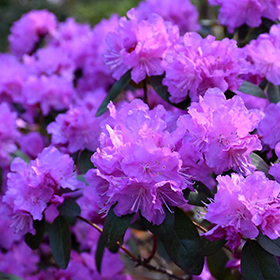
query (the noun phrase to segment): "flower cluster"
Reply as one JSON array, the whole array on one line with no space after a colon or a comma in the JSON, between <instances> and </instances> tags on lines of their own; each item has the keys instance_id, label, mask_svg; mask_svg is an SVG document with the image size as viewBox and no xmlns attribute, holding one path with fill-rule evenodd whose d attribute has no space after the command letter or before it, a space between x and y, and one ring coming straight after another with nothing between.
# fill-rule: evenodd
<instances>
[{"instance_id":1,"label":"flower cluster","mask_svg":"<svg viewBox=\"0 0 280 280\"><path fill-rule=\"evenodd\" d=\"M233 33L234 29L241 26L241 25L246 24L251 27L257 27L261 25L261 17L266 18L275 21L276 19L280 19L280 7L278 1L272 0L268 0L264 1L260 0L247 0L243 1L227 0L209 0L209 5L219 5L220 7L218 18L220 24L224 25L228 27L229 32Z\"/></svg>"},{"instance_id":2,"label":"flower cluster","mask_svg":"<svg viewBox=\"0 0 280 280\"><path fill-rule=\"evenodd\" d=\"M169 21L178 26L181 34L191 31L198 31L200 27L198 23L199 14L195 6L188 0L165 0L164 4L159 0L147 0L139 3L138 7L136 8L136 12L139 18L147 19L151 13L155 13L161 16L164 20Z\"/></svg>"},{"instance_id":3,"label":"flower cluster","mask_svg":"<svg viewBox=\"0 0 280 280\"><path fill-rule=\"evenodd\" d=\"M131 79L137 83L145 79L146 75L151 76L164 74L161 62L168 47L176 42L179 38L178 27L172 26L170 22L164 22L163 18L156 14L150 14L147 20L141 20L137 18L137 14L133 8L127 14L128 20L126 17L122 17L119 21L119 25L113 32L109 32L106 38L106 42L108 46L108 51L104 55L104 60L112 72L113 77L118 80L125 73L132 68Z\"/></svg>"},{"instance_id":4,"label":"flower cluster","mask_svg":"<svg viewBox=\"0 0 280 280\"><path fill-rule=\"evenodd\" d=\"M16 119L17 115L16 113L11 111L7 103L4 102L0 104L0 167L8 167L11 159L10 154L16 151L17 147L16 145L16 141L19 137L19 133L16 128Z\"/></svg>"},{"instance_id":5,"label":"flower cluster","mask_svg":"<svg viewBox=\"0 0 280 280\"><path fill-rule=\"evenodd\" d=\"M269 81L275 85L280 85L279 70L280 72L280 64L278 58L280 54L280 35L279 37L280 29L280 25L273 25L270 30L268 34L262 34L255 40L251 40L250 44L246 45L245 49L247 53L247 59L251 62L254 69L261 77L265 77Z\"/></svg>"},{"instance_id":6,"label":"flower cluster","mask_svg":"<svg viewBox=\"0 0 280 280\"><path fill-rule=\"evenodd\" d=\"M92 157L92 162L98 168L89 170L86 175L86 179L89 185L95 187L95 190L100 197L98 202L103 211L107 211L113 205L118 202L117 206L114 209L115 214L119 216L140 211L143 216L148 220L156 224L161 224L165 216L164 207L175 206L181 205L185 203L182 192L187 186L179 172L182 164L179 154L173 150L174 142L167 130L168 126L168 121L173 117L160 105L154 109L149 111L147 106L141 100L134 100L130 104L126 104L117 112L113 104L109 104L110 118L104 124L100 138L101 144L97 151Z\"/></svg>"},{"instance_id":7,"label":"flower cluster","mask_svg":"<svg viewBox=\"0 0 280 280\"><path fill-rule=\"evenodd\" d=\"M230 176L217 176L218 186L218 190L214 200L207 206L207 213L205 218L217 225L204 235L211 240L220 239L225 237L231 250L237 248L240 244L241 237L255 238L259 235L259 228L262 233L272 239L277 239L280 235L280 226L279 222L280 214L280 201L279 196L280 190L280 186L277 182L267 179L264 173L258 171L244 178L240 175L234 173Z\"/></svg>"},{"instance_id":8,"label":"flower cluster","mask_svg":"<svg viewBox=\"0 0 280 280\"><path fill-rule=\"evenodd\" d=\"M200 175L205 169L204 163L211 170L218 174L220 174L227 170L232 169L244 175L250 174L255 168L251 163L249 155L255 150L261 150L262 147L257 135L252 135L249 133L255 129L260 119L258 112L254 110L248 110L240 97L236 96L231 99L227 100L222 92L218 88L207 90L204 97L200 97L199 103L192 103L188 111L189 114L181 116L178 120L177 125L183 136L182 146L178 152L182 155L183 162L188 152L192 154L193 160L196 160L196 164L192 164L192 168L188 165L189 160L184 163L188 166L189 172L193 172L192 170L200 169ZM197 173L195 176L200 177Z\"/></svg>"},{"instance_id":9,"label":"flower cluster","mask_svg":"<svg viewBox=\"0 0 280 280\"><path fill-rule=\"evenodd\" d=\"M29 165L20 158L15 158L10 167L12 172L7 175L8 179L7 183L8 187L6 193L3 197L4 206L2 207L2 211L7 211L8 214L14 221L12 225L16 232L23 234L33 230L33 225L32 220L41 220L43 216L43 212L47 208L49 204L53 204L57 206L63 203L64 199L62 189L68 189L73 191L83 186L83 183L79 182L74 175L73 170L73 160L67 155L63 155L55 147L48 147L42 151L35 160L30 161Z\"/></svg>"},{"instance_id":10,"label":"flower cluster","mask_svg":"<svg viewBox=\"0 0 280 280\"><path fill-rule=\"evenodd\" d=\"M163 63L163 67L166 73L163 84L167 86L171 96L170 101L177 103L184 101L189 94L192 101L198 101L199 95L203 95L208 88L218 87L224 92L228 89L238 89L242 83L242 79L238 76L244 73L247 64L245 59L247 54L236 46L236 41L226 38L221 41L217 41L213 36L209 35L204 39L197 33L192 32L184 34L182 43L170 48Z\"/></svg>"}]
</instances>

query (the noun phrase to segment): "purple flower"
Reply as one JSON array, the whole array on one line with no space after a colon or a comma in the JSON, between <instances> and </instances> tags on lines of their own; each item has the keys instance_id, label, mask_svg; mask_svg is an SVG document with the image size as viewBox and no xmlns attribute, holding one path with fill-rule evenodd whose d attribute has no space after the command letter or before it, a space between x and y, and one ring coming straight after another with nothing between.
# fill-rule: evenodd
<instances>
[{"instance_id":1,"label":"purple flower","mask_svg":"<svg viewBox=\"0 0 280 280\"><path fill-rule=\"evenodd\" d=\"M231 169L246 175L250 174L255 168L251 163L249 155L255 150L260 150L262 147L257 135L252 135L249 133L255 129L260 119L260 114L255 110L247 110L241 98L235 95L232 99L226 100L224 94L217 88L207 90L204 97L200 97L199 103L193 102L189 108L188 115L184 115L179 118L177 123L178 127L177 133L182 133L182 146L179 151L182 156L184 167L189 169L188 173L205 164L209 167L208 172L212 169L216 174L220 174L225 171ZM190 162L187 155L187 150L192 150L192 159L196 164ZM193 175L205 177L206 173L202 174L191 174ZM204 167L204 173L208 170Z\"/></svg>"},{"instance_id":2,"label":"purple flower","mask_svg":"<svg viewBox=\"0 0 280 280\"><path fill-rule=\"evenodd\" d=\"M163 74L164 71L161 65L161 61L168 46L171 45L170 37L174 37L178 39L178 30L165 23L163 19L158 14L151 14L147 20L138 20L133 8L127 14L128 18L122 17L119 22L118 26L114 32L109 32L106 38L106 42L108 46L108 51L104 55L105 62L109 68L109 69L113 71L113 77L118 80L122 75L130 69L132 69L131 76L133 81L137 83L143 80L146 76L159 75Z\"/></svg>"},{"instance_id":3,"label":"purple flower","mask_svg":"<svg viewBox=\"0 0 280 280\"><path fill-rule=\"evenodd\" d=\"M7 54L1 54L0 57L0 98L1 102L3 101L19 103L23 103L22 88L24 83L27 78L27 73L28 71L26 67L17 60L14 56Z\"/></svg>"},{"instance_id":4,"label":"purple flower","mask_svg":"<svg viewBox=\"0 0 280 280\"><path fill-rule=\"evenodd\" d=\"M156 224L161 224L165 216L164 209L164 204L170 211L169 206L179 206L185 203L182 192L188 186L179 172L181 168L181 162L179 154L173 150L174 143L171 138L167 128L166 120L169 114L159 105L154 110L149 111L147 106L141 100L135 100L128 104L123 105L117 112L112 102L109 107L111 117L103 124L102 132L100 138L100 146L92 157L92 161L97 168L89 170L86 175L86 179L90 186L95 188L95 192L100 196L98 203L103 212L107 212L110 207L117 202L118 203L114 210L115 214L119 216L140 211L143 216L150 221Z\"/></svg>"},{"instance_id":5,"label":"purple flower","mask_svg":"<svg viewBox=\"0 0 280 280\"><path fill-rule=\"evenodd\" d=\"M247 58L251 63L253 68L260 76L264 77L269 81L275 85L280 85L280 80L279 76L280 68L280 63L278 59L280 55L280 38L279 34L280 30L280 25L273 25L270 30L269 34L262 34L255 40L251 40L250 44L246 45L245 50L247 52L248 58Z\"/></svg>"},{"instance_id":6,"label":"purple flower","mask_svg":"<svg viewBox=\"0 0 280 280\"><path fill-rule=\"evenodd\" d=\"M261 18L264 17L270 19L274 21L280 17L280 8L278 2L274 0L260 1L262 0L248 0L242 1L228 0L224 1L220 0L209 0L209 5L217 5L221 6L220 8L218 17L220 24L224 25L228 27L229 32L234 33L234 28L239 27L244 24L246 24L251 27L257 27L261 25Z\"/></svg>"},{"instance_id":7,"label":"purple flower","mask_svg":"<svg viewBox=\"0 0 280 280\"><path fill-rule=\"evenodd\" d=\"M166 57L162 64L166 73L163 84L167 86L171 96L170 101L177 103L184 101L189 94L192 101L198 101L199 95L203 95L208 88L218 87L224 92L228 89L238 89L242 83L242 79L238 76L244 73L244 69L247 64L246 59L246 53L236 45L236 41L226 38L221 41L216 41L214 37L209 34L204 40L199 34L192 32L184 34L183 43L176 45L168 50Z\"/></svg>"},{"instance_id":8,"label":"purple flower","mask_svg":"<svg viewBox=\"0 0 280 280\"><path fill-rule=\"evenodd\" d=\"M56 75L48 76L42 76L38 77L34 76L30 76L24 85L23 90L23 94L25 98L27 106L39 106L41 109L43 115L45 116L49 114L51 110L55 110L59 111L69 108L75 97L76 93L73 87L72 82L65 79Z\"/></svg>"},{"instance_id":9,"label":"purple flower","mask_svg":"<svg viewBox=\"0 0 280 280\"><path fill-rule=\"evenodd\" d=\"M166 0L162 1L156 0L147 0L139 3L139 5L136 9L136 12L139 17L143 19L147 19L151 13L156 13L161 16L164 20L169 21L178 26L181 34L190 31L198 31L200 27L198 23L198 19L199 15L197 10L195 6L188 0Z\"/></svg>"},{"instance_id":10,"label":"purple flower","mask_svg":"<svg viewBox=\"0 0 280 280\"><path fill-rule=\"evenodd\" d=\"M266 108L264 117L260 122L258 126L258 132L261 137L262 142L267 145L272 149L274 149L276 145L280 140L280 102L276 104L272 103Z\"/></svg>"},{"instance_id":11,"label":"purple flower","mask_svg":"<svg viewBox=\"0 0 280 280\"><path fill-rule=\"evenodd\" d=\"M8 167L11 159L10 154L16 151L17 150L16 141L19 137L20 135L16 127L16 117L17 117L16 113L11 111L7 103L4 102L0 104L0 167Z\"/></svg>"},{"instance_id":12,"label":"purple flower","mask_svg":"<svg viewBox=\"0 0 280 280\"><path fill-rule=\"evenodd\" d=\"M93 93L89 93L83 102L80 102L79 106L71 108L64 114L60 114L56 117L55 121L48 125L47 130L49 134L52 134L52 144L58 147L64 148L65 152L73 153L82 150L87 149L94 152L99 145L99 136L101 132L100 123L107 117L107 113L97 118L95 115L99 106L106 96L106 92L102 89L98 89Z\"/></svg>"},{"instance_id":13,"label":"purple flower","mask_svg":"<svg viewBox=\"0 0 280 280\"><path fill-rule=\"evenodd\" d=\"M204 235L211 240L215 240L224 237L230 242L228 244L233 250L240 245L240 239L243 235L247 238L256 238L259 232L258 227L262 233L272 239L277 239L280 235L280 226L278 222L280 214L279 208L280 204L279 196L280 186L277 182L269 180L265 177L264 173L258 171L245 178L234 173L230 176L218 176L218 191L213 201L207 207L208 211L205 218L217 225Z\"/></svg>"},{"instance_id":14,"label":"purple flower","mask_svg":"<svg viewBox=\"0 0 280 280\"><path fill-rule=\"evenodd\" d=\"M48 204L52 203L56 205L56 206L62 203L64 199L61 193L61 188L65 189L69 189L73 191L82 186L83 184L74 177L73 170L73 160L67 155L62 155L55 147L47 147L38 155L37 159L30 161L29 165L19 158L15 158L11 165L11 173L7 174L8 178L7 184L8 188L3 198L4 206L11 210L8 214L14 221L12 226L14 227L16 232L24 234L32 229L32 219L37 220L42 220L42 215Z\"/></svg>"},{"instance_id":15,"label":"purple flower","mask_svg":"<svg viewBox=\"0 0 280 280\"><path fill-rule=\"evenodd\" d=\"M55 15L45 10L39 11L31 11L23 15L19 20L15 22L11 28L11 33L8 38L10 43L10 48L13 54L20 58L22 55L31 53L35 50L35 46L38 41L43 37L54 32L57 24Z\"/></svg>"}]
</instances>

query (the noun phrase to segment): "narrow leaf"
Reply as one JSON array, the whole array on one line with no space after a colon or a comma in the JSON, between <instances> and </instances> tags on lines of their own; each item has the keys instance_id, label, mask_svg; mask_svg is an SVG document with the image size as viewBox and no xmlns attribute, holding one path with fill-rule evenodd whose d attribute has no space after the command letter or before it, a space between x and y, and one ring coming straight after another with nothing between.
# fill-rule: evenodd
<instances>
[{"instance_id":1,"label":"narrow leaf","mask_svg":"<svg viewBox=\"0 0 280 280\"><path fill-rule=\"evenodd\" d=\"M226 242L226 240L224 239L213 241L208 240L208 239L203 236L201 236L200 239L200 253L204 256L210 256L215 254L223 247Z\"/></svg>"},{"instance_id":2,"label":"narrow leaf","mask_svg":"<svg viewBox=\"0 0 280 280\"><path fill-rule=\"evenodd\" d=\"M99 273L100 275L101 270L102 260L105 249L105 239L103 234L101 234L98 242L96 251L95 256L95 261L97 270Z\"/></svg>"},{"instance_id":3,"label":"narrow leaf","mask_svg":"<svg viewBox=\"0 0 280 280\"><path fill-rule=\"evenodd\" d=\"M224 251L225 250L220 250L213 255L207 257L207 264L210 271L213 276L218 280L222 280L229 279L229 277L231 273L230 269L226 267L226 265L229 259L228 258L228 257Z\"/></svg>"},{"instance_id":4,"label":"narrow leaf","mask_svg":"<svg viewBox=\"0 0 280 280\"><path fill-rule=\"evenodd\" d=\"M105 244L109 249L112 252L117 252L119 248L123 243L123 239L124 235L130 224L135 214L129 214L119 217L114 213L114 209L115 205L113 206L112 206L107 215L104 222L103 232L105 243ZM119 241L119 245L115 244Z\"/></svg>"},{"instance_id":5,"label":"narrow leaf","mask_svg":"<svg viewBox=\"0 0 280 280\"><path fill-rule=\"evenodd\" d=\"M158 95L164 100L175 107L180 108L178 109L186 110L190 104L190 100L189 96L183 101L179 103L173 103L169 100L170 94L168 91L168 87L162 84L162 81L164 77L164 75L160 75L162 76L153 76L149 77L150 82L152 86Z\"/></svg>"},{"instance_id":6,"label":"narrow leaf","mask_svg":"<svg viewBox=\"0 0 280 280\"><path fill-rule=\"evenodd\" d=\"M113 85L108 94L100 106L97 111L96 116L97 117L101 115L107 111L107 105L111 102L109 101L114 101L116 98L120 93L129 83L131 79L131 70L127 72Z\"/></svg>"},{"instance_id":7,"label":"narrow leaf","mask_svg":"<svg viewBox=\"0 0 280 280\"><path fill-rule=\"evenodd\" d=\"M280 270L279 265L275 257L269 253L264 250L256 241L250 240L247 241L242 250L241 259L241 272L244 280L280 280Z\"/></svg>"},{"instance_id":8,"label":"narrow leaf","mask_svg":"<svg viewBox=\"0 0 280 280\"><path fill-rule=\"evenodd\" d=\"M92 162L91 161L91 157L93 153L94 152L92 152L88 150L84 150L80 155L78 161L78 168L80 172L81 173L85 174L88 170L94 167Z\"/></svg>"},{"instance_id":9,"label":"narrow leaf","mask_svg":"<svg viewBox=\"0 0 280 280\"><path fill-rule=\"evenodd\" d=\"M27 233L25 236L25 243L33 250L37 249L41 243L44 235L45 225L45 216L42 217L44 218L40 221L36 220L33 221L33 226L36 231L36 234L34 235L30 233Z\"/></svg>"},{"instance_id":10,"label":"narrow leaf","mask_svg":"<svg viewBox=\"0 0 280 280\"><path fill-rule=\"evenodd\" d=\"M265 173L266 177L270 178L268 179L273 179L273 178L268 172L270 168L269 167L267 164L260 156L253 152L253 153L250 154L251 162L255 167L256 165L256 169Z\"/></svg>"},{"instance_id":11,"label":"narrow leaf","mask_svg":"<svg viewBox=\"0 0 280 280\"><path fill-rule=\"evenodd\" d=\"M59 267L63 269L66 269L68 265L70 259L71 243L71 235L69 226L67 222L63 216L59 215L54 221L51 225L50 230L49 237L49 241L52 253L55 260Z\"/></svg>"},{"instance_id":12,"label":"narrow leaf","mask_svg":"<svg viewBox=\"0 0 280 280\"><path fill-rule=\"evenodd\" d=\"M259 87L247 81L243 81L241 87L237 90L242 92L253 96L262 98L267 99L267 98L263 90Z\"/></svg>"},{"instance_id":13,"label":"narrow leaf","mask_svg":"<svg viewBox=\"0 0 280 280\"><path fill-rule=\"evenodd\" d=\"M200 254L199 250L200 244L200 238L196 228L190 219L183 211L178 208L175 208L175 223L173 228L168 217L162 224L158 226L154 225L143 218L144 223L150 231L158 236L163 245L173 262L187 273L198 275L200 274L203 268L204 261L204 257Z\"/></svg>"},{"instance_id":14,"label":"narrow leaf","mask_svg":"<svg viewBox=\"0 0 280 280\"><path fill-rule=\"evenodd\" d=\"M271 83L270 82L267 90L268 98L271 103L275 103L275 104L279 102L280 100L280 91L279 86L276 86Z\"/></svg>"},{"instance_id":15,"label":"narrow leaf","mask_svg":"<svg viewBox=\"0 0 280 280\"><path fill-rule=\"evenodd\" d=\"M63 215L65 215L71 217L76 217L81 214L81 209L79 205L73 200L69 199L65 199L63 203L59 206L57 208L59 212Z\"/></svg>"},{"instance_id":16,"label":"narrow leaf","mask_svg":"<svg viewBox=\"0 0 280 280\"><path fill-rule=\"evenodd\" d=\"M184 191L184 196L187 201L188 199L188 204L193 205L200 206L204 207L206 205L202 202L209 204L209 198L214 198L214 196L212 192L201 182L197 182L192 186L194 187L194 191L189 191L191 190L187 189Z\"/></svg>"},{"instance_id":17,"label":"narrow leaf","mask_svg":"<svg viewBox=\"0 0 280 280\"><path fill-rule=\"evenodd\" d=\"M262 248L273 255L280 257L280 238L273 240L266 236L261 233L260 233L257 238L257 241Z\"/></svg>"}]
</instances>

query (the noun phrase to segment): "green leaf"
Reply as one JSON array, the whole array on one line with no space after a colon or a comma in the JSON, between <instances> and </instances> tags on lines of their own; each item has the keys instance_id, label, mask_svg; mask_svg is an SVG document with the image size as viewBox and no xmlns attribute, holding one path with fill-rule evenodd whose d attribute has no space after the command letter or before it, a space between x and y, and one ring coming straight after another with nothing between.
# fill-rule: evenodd
<instances>
[{"instance_id":1,"label":"green leaf","mask_svg":"<svg viewBox=\"0 0 280 280\"><path fill-rule=\"evenodd\" d=\"M218 240L214 241L211 241L203 236L201 236L200 239L200 253L204 256L210 256L215 254L225 245L226 241L225 239Z\"/></svg>"},{"instance_id":2,"label":"green leaf","mask_svg":"<svg viewBox=\"0 0 280 280\"><path fill-rule=\"evenodd\" d=\"M158 95L164 100L175 107L180 108L178 109L186 110L190 104L190 100L189 96L183 101L179 103L173 103L169 100L170 94L168 91L168 87L163 85L162 82L164 75L160 75L162 76L153 76L149 77L150 82L152 86Z\"/></svg>"},{"instance_id":3,"label":"green leaf","mask_svg":"<svg viewBox=\"0 0 280 280\"><path fill-rule=\"evenodd\" d=\"M34 235L30 233L27 233L25 236L25 241L28 246L33 250L37 249L41 243L44 235L45 225L45 216L42 217L44 218L40 221L36 220L33 221L33 226L36 231L36 234Z\"/></svg>"},{"instance_id":4,"label":"green leaf","mask_svg":"<svg viewBox=\"0 0 280 280\"><path fill-rule=\"evenodd\" d=\"M270 82L267 90L268 98L271 103L275 103L275 104L279 102L280 100L280 91L279 86L276 86L271 83Z\"/></svg>"},{"instance_id":5,"label":"green leaf","mask_svg":"<svg viewBox=\"0 0 280 280\"><path fill-rule=\"evenodd\" d=\"M61 205L57 207L58 211L63 215L65 215L71 217L76 217L80 215L81 213L81 209L79 205L73 200L69 199L65 199L64 201Z\"/></svg>"},{"instance_id":6,"label":"green leaf","mask_svg":"<svg viewBox=\"0 0 280 280\"><path fill-rule=\"evenodd\" d=\"M0 280L23 280L23 278L18 277L14 275L8 274L6 274L2 272L0 272Z\"/></svg>"},{"instance_id":7,"label":"green leaf","mask_svg":"<svg viewBox=\"0 0 280 280\"><path fill-rule=\"evenodd\" d=\"M269 253L264 250L257 242L252 240L248 240L244 246L242 250L241 259L241 272L244 280L280 280L280 270L279 265L275 257Z\"/></svg>"},{"instance_id":8,"label":"green leaf","mask_svg":"<svg viewBox=\"0 0 280 280\"><path fill-rule=\"evenodd\" d=\"M66 220L63 216L59 215L54 221L51 225L49 235L49 241L52 253L55 260L59 267L63 269L66 269L68 265L70 259L71 245L71 235L69 226Z\"/></svg>"},{"instance_id":9,"label":"green leaf","mask_svg":"<svg viewBox=\"0 0 280 280\"><path fill-rule=\"evenodd\" d=\"M88 185L88 184L85 179L85 174L78 174L80 175L76 175L76 179L79 181L84 182L87 187Z\"/></svg>"},{"instance_id":10,"label":"green leaf","mask_svg":"<svg viewBox=\"0 0 280 280\"><path fill-rule=\"evenodd\" d=\"M95 254L95 261L97 270L99 273L100 275L101 269L102 260L105 249L105 239L103 234L101 234L98 242L97 247Z\"/></svg>"},{"instance_id":11,"label":"green leaf","mask_svg":"<svg viewBox=\"0 0 280 280\"><path fill-rule=\"evenodd\" d=\"M111 102L109 101L114 101L120 93L129 83L131 79L131 70L130 70L127 72L113 85L108 94L98 109L96 114L95 116L97 117L101 115L107 111L108 110L107 105Z\"/></svg>"},{"instance_id":12,"label":"green leaf","mask_svg":"<svg viewBox=\"0 0 280 280\"><path fill-rule=\"evenodd\" d=\"M253 152L253 153L250 154L251 162L255 167L256 165L256 169L265 173L266 177L270 178L268 179L273 179L273 178L268 172L270 168L267 164L260 156Z\"/></svg>"},{"instance_id":13,"label":"green leaf","mask_svg":"<svg viewBox=\"0 0 280 280\"><path fill-rule=\"evenodd\" d=\"M221 250L220 250L213 255L207 257L207 264L210 271L213 276L218 280L225 280L229 279L231 272L229 268L226 268L226 264L228 261L228 257L225 253L223 249Z\"/></svg>"},{"instance_id":14,"label":"green leaf","mask_svg":"<svg viewBox=\"0 0 280 280\"><path fill-rule=\"evenodd\" d=\"M267 98L263 90L259 87L247 81L243 81L241 87L237 90L242 92L253 96L262 98L267 99Z\"/></svg>"},{"instance_id":15,"label":"green leaf","mask_svg":"<svg viewBox=\"0 0 280 280\"><path fill-rule=\"evenodd\" d=\"M203 268L204 261L204 257L200 254L199 250L200 244L200 238L196 228L189 217L181 210L179 208L175 208L175 222L173 227L172 223L171 213L166 213L166 218L160 226L154 225L143 218L144 223L151 232L158 236L163 245L173 262L187 273L196 275L200 274Z\"/></svg>"},{"instance_id":16,"label":"green leaf","mask_svg":"<svg viewBox=\"0 0 280 280\"><path fill-rule=\"evenodd\" d=\"M257 238L257 241L262 248L273 255L280 257L280 238L273 240L266 236L261 233L260 232Z\"/></svg>"},{"instance_id":17,"label":"green leaf","mask_svg":"<svg viewBox=\"0 0 280 280\"><path fill-rule=\"evenodd\" d=\"M21 158L23 160L27 163L31 162L30 161L30 158L24 153L20 150L16 150L15 152L11 154L11 161L12 161L17 157Z\"/></svg>"},{"instance_id":18,"label":"green leaf","mask_svg":"<svg viewBox=\"0 0 280 280\"><path fill-rule=\"evenodd\" d=\"M105 244L112 253L117 252L119 248L123 243L123 239L124 235L130 224L135 214L130 214L124 215L119 217L115 215L114 210L115 205L113 205L110 209L105 219L103 228L103 232L105 243ZM115 244L119 241L119 245Z\"/></svg>"},{"instance_id":19,"label":"green leaf","mask_svg":"<svg viewBox=\"0 0 280 280\"><path fill-rule=\"evenodd\" d=\"M84 150L80 155L78 161L78 169L80 172L81 173L85 174L89 169L94 168L94 167L91 161L91 157L93 153L94 152L92 152L88 150Z\"/></svg>"},{"instance_id":20,"label":"green leaf","mask_svg":"<svg viewBox=\"0 0 280 280\"><path fill-rule=\"evenodd\" d=\"M202 203L204 202L208 204L209 204L209 199L207 198L214 198L214 196L212 192L201 182L198 182L198 181L192 186L194 187L194 191L192 191L189 189L184 190L184 196L187 201L188 199L188 204L193 205L200 206L204 207L206 205Z\"/></svg>"}]
</instances>

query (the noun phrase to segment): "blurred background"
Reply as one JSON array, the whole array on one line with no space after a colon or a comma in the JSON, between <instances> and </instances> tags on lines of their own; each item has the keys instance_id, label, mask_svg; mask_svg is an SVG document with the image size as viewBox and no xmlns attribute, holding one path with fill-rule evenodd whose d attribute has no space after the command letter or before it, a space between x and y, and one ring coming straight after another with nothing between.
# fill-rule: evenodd
<instances>
[{"instance_id":1,"label":"blurred background","mask_svg":"<svg viewBox=\"0 0 280 280\"><path fill-rule=\"evenodd\" d=\"M123 17L130 8L137 6L140 0L0 0L0 52L4 52L8 51L8 40L9 30L14 21L18 20L24 13L34 9L46 9L54 13L59 21L63 21L68 17L74 17L79 22L89 22L92 26L99 22L103 18L109 18L112 13L116 13ZM205 9L207 0L191 0L198 7L200 14L200 18L212 18L208 15L209 11Z\"/></svg>"},{"instance_id":2,"label":"blurred background","mask_svg":"<svg viewBox=\"0 0 280 280\"><path fill-rule=\"evenodd\" d=\"M108 18L112 13L116 13L122 16L131 8L138 5L141 0L0 0L0 52L8 51L8 40L9 30L14 21L18 20L24 13L34 9L46 9L56 14L59 21L63 21L68 17L74 17L79 22L89 22L92 26L99 22L103 18Z\"/></svg>"}]
</instances>

